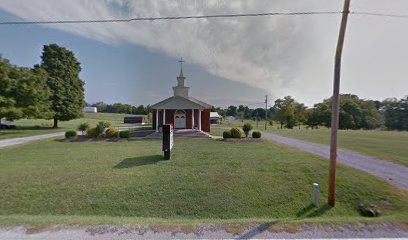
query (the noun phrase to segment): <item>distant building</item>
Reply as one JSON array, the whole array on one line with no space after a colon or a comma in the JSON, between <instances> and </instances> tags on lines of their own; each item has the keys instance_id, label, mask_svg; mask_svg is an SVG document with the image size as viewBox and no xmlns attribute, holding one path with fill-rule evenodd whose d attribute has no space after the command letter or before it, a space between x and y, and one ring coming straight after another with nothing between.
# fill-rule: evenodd
<instances>
[{"instance_id":1,"label":"distant building","mask_svg":"<svg viewBox=\"0 0 408 240\"><path fill-rule=\"evenodd\" d=\"M185 77L183 76L182 61L181 59L181 69L179 77L177 77L177 86L173 87L174 96L173 96L153 105L152 104L153 114L153 127L159 132L159 127L163 124L173 124L175 129L196 129L200 131L210 132L210 113L212 106L188 95L189 87L184 86Z\"/></svg>"},{"instance_id":2,"label":"distant building","mask_svg":"<svg viewBox=\"0 0 408 240\"><path fill-rule=\"evenodd\" d=\"M125 116L124 119L124 123L127 124L136 124L145 125L145 117L147 116Z\"/></svg>"},{"instance_id":3,"label":"distant building","mask_svg":"<svg viewBox=\"0 0 408 240\"><path fill-rule=\"evenodd\" d=\"M216 112L210 112L210 120L211 124L218 124L221 119L222 121L222 116L218 114L220 113Z\"/></svg>"},{"instance_id":4,"label":"distant building","mask_svg":"<svg viewBox=\"0 0 408 240\"><path fill-rule=\"evenodd\" d=\"M97 113L97 108L95 107L85 107L83 110L83 112L88 113Z\"/></svg>"},{"instance_id":5,"label":"distant building","mask_svg":"<svg viewBox=\"0 0 408 240\"><path fill-rule=\"evenodd\" d=\"M226 116L225 119L229 121L233 121L237 119L235 116Z\"/></svg>"}]
</instances>

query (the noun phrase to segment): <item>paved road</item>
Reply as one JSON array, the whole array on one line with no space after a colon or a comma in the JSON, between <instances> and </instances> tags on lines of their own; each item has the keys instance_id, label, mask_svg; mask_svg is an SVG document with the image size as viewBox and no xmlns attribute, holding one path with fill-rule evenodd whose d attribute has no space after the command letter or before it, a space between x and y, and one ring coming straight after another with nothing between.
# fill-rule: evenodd
<instances>
[{"instance_id":1,"label":"paved road","mask_svg":"<svg viewBox=\"0 0 408 240\"><path fill-rule=\"evenodd\" d=\"M27 143L33 141L50 138L62 136L66 133L62 132L57 132L59 133L54 133L48 134L38 135L26 137L14 138L10 139L0 140L0 148L9 146L22 144Z\"/></svg>"},{"instance_id":2,"label":"paved road","mask_svg":"<svg viewBox=\"0 0 408 240\"><path fill-rule=\"evenodd\" d=\"M387 161L359 154L348 150L338 149L338 156L337 161L345 165L370 173L393 183L399 187L408 190L408 168L404 166ZM330 158L330 150L329 146L307 142L300 140L284 137L278 135L267 133L263 133L263 137L270 140L280 143L295 147L307 152L321 156L326 158Z\"/></svg>"},{"instance_id":3,"label":"paved road","mask_svg":"<svg viewBox=\"0 0 408 240\"><path fill-rule=\"evenodd\" d=\"M270 239L343 239L408 239L408 232L401 226L394 224L382 224L366 225L362 224L337 226L333 225L314 225L310 224L292 225L286 225L270 223L249 225L244 226L240 225L220 225L212 224L186 225L175 225L177 224L146 226L141 225L125 226L112 226L106 225L85 227L65 226L61 225L47 226L28 229L24 226L14 227L0 227L0 239L4 239L11 240L16 239L21 240L28 239L32 240L36 239L41 240L55 239L64 240L72 239L79 240L102 240L119 239L123 240L138 239L253 239L251 238L261 239L265 238Z\"/></svg>"}]
</instances>

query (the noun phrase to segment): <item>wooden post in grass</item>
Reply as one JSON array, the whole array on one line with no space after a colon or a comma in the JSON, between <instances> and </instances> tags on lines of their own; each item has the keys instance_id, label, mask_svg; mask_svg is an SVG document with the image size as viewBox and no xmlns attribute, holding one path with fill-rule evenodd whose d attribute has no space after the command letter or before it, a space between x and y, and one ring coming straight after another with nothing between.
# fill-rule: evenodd
<instances>
[{"instance_id":1,"label":"wooden post in grass","mask_svg":"<svg viewBox=\"0 0 408 240\"><path fill-rule=\"evenodd\" d=\"M339 93L340 81L341 65L342 53L349 11L350 4L350 0L345 0L340 29L335 59L334 80L332 103L331 129L331 135L330 156L329 179L328 200L328 204L333 207L335 206L335 181L336 169L337 147L337 137L339 122L339 104L340 98Z\"/></svg>"}]
</instances>

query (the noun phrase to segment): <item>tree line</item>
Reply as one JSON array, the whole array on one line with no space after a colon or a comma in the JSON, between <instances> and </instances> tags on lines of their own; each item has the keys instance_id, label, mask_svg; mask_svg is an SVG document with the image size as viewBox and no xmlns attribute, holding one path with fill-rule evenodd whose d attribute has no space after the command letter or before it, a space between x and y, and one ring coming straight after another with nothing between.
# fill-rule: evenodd
<instances>
[{"instance_id":1,"label":"tree line","mask_svg":"<svg viewBox=\"0 0 408 240\"><path fill-rule=\"evenodd\" d=\"M77 60L73 52L56 44L44 45L41 57L41 63L36 65L31 68L25 67L19 67L12 64L0 55L0 119L5 118L9 120L15 120L23 118L50 119L54 120L54 128L58 128L58 121L66 121L80 117L85 104L84 99L84 82L78 77L81 70L80 64Z\"/></svg>"},{"instance_id":2,"label":"tree line","mask_svg":"<svg viewBox=\"0 0 408 240\"><path fill-rule=\"evenodd\" d=\"M44 45L41 57L41 63L31 67L18 67L0 55L0 119L16 120L23 118L54 119L54 128L58 127L58 121L66 121L81 117L83 108L85 104L84 97L84 83L79 77L81 67L73 52L56 44ZM408 130L408 96L402 99L390 98L383 101L377 101L361 99L357 95L347 94L341 94L340 99L339 129L374 129L380 127L384 127L390 130ZM313 129L321 126L330 127L331 123L331 108L332 100L328 98L310 108L299 102L290 96L281 99L277 99L269 109L259 108L252 109L245 105L231 106L225 109L217 108L212 109L223 116L233 116L242 119L265 120L278 122L282 128L292 128L303 125ZM149 115L152 107L141 105L137 106L119 103L109 104L102 102L98 102L90 106L97 107L99 112Z\"/></svg>"},{"instance_id":3,"label":"tree line","mask_svg":"<svg viewBox=\"0 0 408 240\"><path fill-rule=\"evenodd\" d=\"M373 129L381 127L385 127L389 130L408 130L408 96L402 99L390 98L383 101L379 101L360 99L357 95L349 94L341 94L340 98L339 129ZM238 106L230 106L225 109L217 108L213 110L218 112L221 116L233 116L242 119L265 120L278 122L281 128L286 128L291 129L297 126L305 125L308 128L316 129L322 126L330 128L331 124L331 113L332 99L328 98L308 109L303 103L300 103L290 96L283 97L285 98L275 100L274 105L268 109L261 108L251 109L247 106L242 105Z\"/></svg>"},{"instance_id":4,"label":"tree line","mask_svg":"<svg viewBox=\"0 0 408 240\"><path fill-rule=\"evenodd\" d=\"M148 115L151 110L151 106L149 105L146 106L142 105L135 106L133 105L120 103L108 104L101 101L102 102L97 102L93 104L87 104L87 106L93 107L97 107L98 112L107 113L114 113L129 114L133 114Z\"/></svg>"}]
</instances>

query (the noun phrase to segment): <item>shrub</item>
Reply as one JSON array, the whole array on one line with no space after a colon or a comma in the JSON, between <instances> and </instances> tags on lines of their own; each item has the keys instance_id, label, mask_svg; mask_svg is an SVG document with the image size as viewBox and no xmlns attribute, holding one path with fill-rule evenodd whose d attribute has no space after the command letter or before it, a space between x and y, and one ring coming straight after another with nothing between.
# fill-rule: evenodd
<instances>
[{"instance_id":1,"label":"shrub","mask_svg":"<svg viewBox=\"0 0 408 240\"><path fill-rule=\"evenodd\" d=\"M107 129L105 135L105 137L110 138L114 138L118 137L118 130L117 130L114 128L111 127Z\"/></svg>"},{"instance_id":2,"label":"shrub","mask_svg":"<svg viewBox=\"0 0 408 240\"><path fill-rule=\"evenodd\" d=\"M82 132L82 134L90 128L90 127L89 123L85 122L83 124L82 122L79 126L78 124L77 130Z\"/></svg>"},{"instance_id":3,"label":"shrub","mask_svg":"<svg viewBox=\"0 0 408 240\"><path fill-rule=\"evenodd\" d=\"M97 137L98 137L104 134L105 130L105 129L110 127L110 123L105 121L100 121L96 127L96 131Z\"/></svg>"},{"instance_id":4,"label":"shrub","mask_svg":"<svg viewBox=\"0 0 408 240\"><path fill-rule=\"evenodd\" d=\"M223 137L224 139L231 138L231 131L229 130L225 130L223 133Z\"/></svg>"},{"instance_id":5,"label":"shrub","mask_svg":"<svg viewBox=\"0 0 408 240\"><path fill-rule=\"evenodd\" d=\"M232 128L231 131L231 137L234 138L241 138L241 132L239 128Z\"/></svg>"},{"instance_id":6,"label":"shrub","mask_svg":"<svg viewBox=\"0 0 408 240\"><path fill-rule=\"evenodd\" d=\"M244 132L246 137L248 137L249 133L253 128L251 124L249 123L245 123L242 128L242 129Z\"/></svg>"},{"instance_id":7,"label":"shrub","mask_svg":"<svg viewBox=\"0 0 408 240\"><path fill-rule=\"evenodd\" d=\"M96 128L90 128L89 130L88 128L87 135L87 136L91 138L95 138L98 137Z\"/></svg>"},{"instance_id":8,"label":"shrub","mask_svg":"<svg viewBox=\"0 0 408 240\"><path fill-rule=\"evenodd\" d=\"M67 132L66 130L65 137L68 138L73 138L77 136L77 132L74 130L68 130Z\"/></svg>"},{"instance_id":9,"label":"shrub","mask_svg":"<svg viewBox=\"0 0 408 240\"><path fill-rule=\"evenodd\" d=\"M261 138L261 132L259 131L253 131L252 133L252 137L255 138Z\"/></svg>"},{"instance_id":10,"label":"shrub","mask_svg":"<svg viewBox=\"0 0 408 240\"><path fill-rule=\"evenodd\" d=\"M119 134L120 138L130 138L130 131L128 130L123 130L125 131L120 131Z\"/></svg>"}]
</instances>

